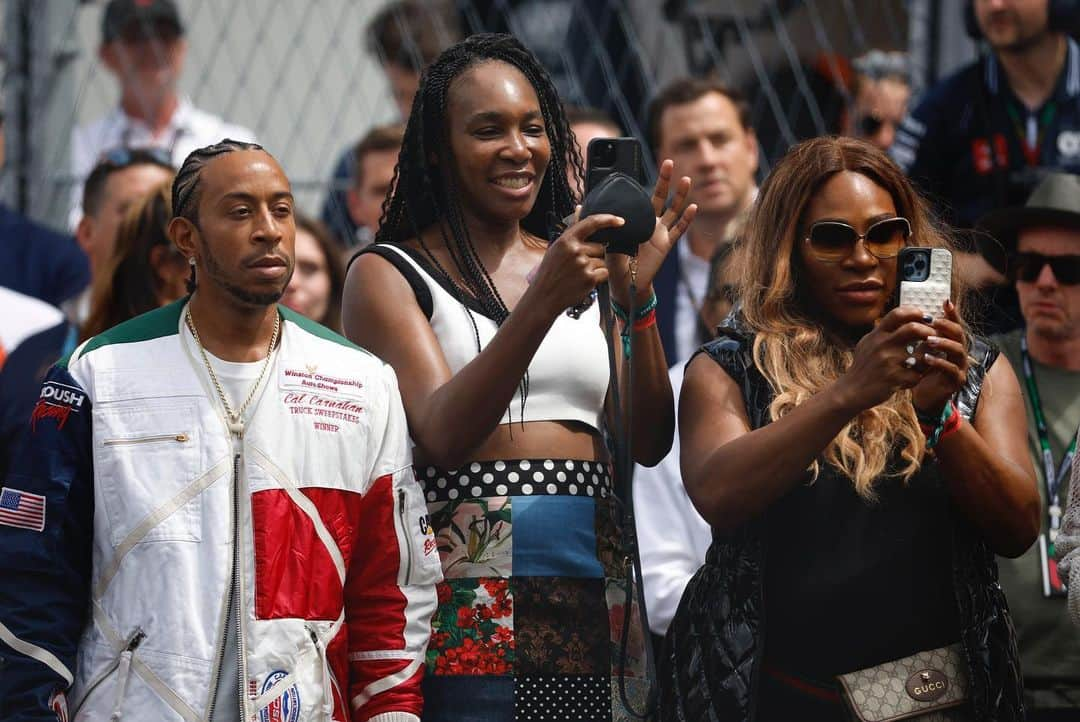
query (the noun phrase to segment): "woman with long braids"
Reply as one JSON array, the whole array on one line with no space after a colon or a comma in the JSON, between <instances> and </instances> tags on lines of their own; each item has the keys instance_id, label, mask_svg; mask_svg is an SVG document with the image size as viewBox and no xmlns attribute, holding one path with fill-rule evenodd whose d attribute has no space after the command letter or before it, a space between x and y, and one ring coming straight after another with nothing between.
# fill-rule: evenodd
<instances>
[{"instance_id":1,"label":"woman with long braids","mask_svg":"<svg viewBox=\"0 0 1080 722\"><path fill-rule=\"evenodd\" d=\"M429 522L434 528L445 575L432 625L424 684L426 721L542 719L628 720L624 699L639 713L646 707L645 640L636 607L625 610L627 566L615 522L615 500L603 433L609 386L608 347L592 290L607 281L615 310L630 308L630 263L588 239L600 229L622 225L622 219L600 213L572 223L549 243L549 227L575 210L565 162L581 175L581 161L553 84L536 59L511 35L476 35L448 49L426 70L412 106L395 178L374 245L355 258L346 280L342 325L350 338L389 362L397 372L413 442L416 468L428 502ZM666 161L654 192L655 230L636 258L636 312L624 332L633 336L634 385L628 384L619 361L619 396L634 403L632 439L636 461L653 465L671 444L674 413L650 284L663 258L694 216L695 206L686 207L689 178L680 179L670 210L663 209L674 167Z\"/></svg>"},{"instance_id":2,"label":"woman with long braids","mask_svg":"<svg viewBox=\"0 0 1080 722\"><path fill-rule=\"evenodd\" d=\"M689 362L680 398L679 421L683 479L692 502L712 528L714 538L705 563L688 585L667 637L661 702L662 720L788 721L833 722L850 719L846 698L864 706L862 719L895 718L905 705L969 683L966 702L952 719L1010 721L1024 719L1017 650L993 555L1019 556L1038 534L1040 502L1027 452L1023 402L1015 375L997 350L967 331L956 301L945 301L942 309L888 308L897 282L897 256L903 246L948 247L948 238L929 220L926 205L891 159L865 141L824 136L795 146L774 168L759 194L741 250L740 304L725 330ZM840 681L838 676L870 669L882 668ZM954 280L953 298L963 297Z\"/></svg>"}]
</instances>

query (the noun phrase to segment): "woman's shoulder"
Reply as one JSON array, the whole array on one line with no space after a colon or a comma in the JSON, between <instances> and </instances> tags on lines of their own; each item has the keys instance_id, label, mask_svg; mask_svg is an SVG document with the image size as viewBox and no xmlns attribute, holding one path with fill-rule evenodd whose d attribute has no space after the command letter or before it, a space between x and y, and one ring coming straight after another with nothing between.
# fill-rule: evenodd
<instances>
[{"instance_id":1,"label":"woman's shoulder","mask_svg":"<svg viewBox=\"0 0 1080 722\"><path fill-rule=\"evenodd\" d=\"M356 252L349 261L349 277L356 276L356 281L362 285L368 285L377 277L387 277L400 276L407 283L426 317L430 319L433 312L433 300L431 292L431 285L425 275L431 276L420 253L403 244L375 243L364 247ZM375 256L388 263L372 262ZM360 279L361 274L365 279Z\"/></svg>"},{"instance_id":2,"label":"woman's shoulder","mask_svg":"<svg viewBox=\"0 0 1080 722\"><path fill-rule=\"evenodd\" d=\"M748 367L753 366L753 344L754 334L737 312L733 311L719 326L717 336L701 346L691 359L700 354L705 354L730 372L737 371L739 376L743 375Z\"/></svg>"}]
</instances>

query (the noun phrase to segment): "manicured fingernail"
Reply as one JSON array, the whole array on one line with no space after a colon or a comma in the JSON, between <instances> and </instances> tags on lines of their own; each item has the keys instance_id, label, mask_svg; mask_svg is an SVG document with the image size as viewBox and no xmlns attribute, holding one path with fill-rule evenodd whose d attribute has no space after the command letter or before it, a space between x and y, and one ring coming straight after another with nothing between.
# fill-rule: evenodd
<instances>
[{"instance_id":1,"label":"manicured fingernail","mask_svg":"<svg viewBox=\"0 0 1080 722\"><path fill-rule=\"evenodd\" d=\"M941 337L933 336L929 336L926 340L927 345L932 346L936 346L941 343L942 339Z\"/></svg>"},{"instance_id":2,"label":"manicured fingernail","mask_svg":"<svg viewBox=\"0 0 1080 722\"><path fill-rule=\"evenodd\" d=\"M925 323L929 324L933 322L933 316L932 316L928 314L924 314L922 318L922 319Z\"/></svg>"}]
</instances>

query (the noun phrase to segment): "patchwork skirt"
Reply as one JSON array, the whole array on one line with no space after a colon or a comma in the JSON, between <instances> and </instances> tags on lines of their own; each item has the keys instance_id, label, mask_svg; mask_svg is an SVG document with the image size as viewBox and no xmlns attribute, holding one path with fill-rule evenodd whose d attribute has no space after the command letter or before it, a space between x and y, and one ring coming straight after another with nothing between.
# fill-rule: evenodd
<instances>
[{"instance_id":1,"label":"patchwork skirt","mask_svg":"<svg viewBox=\"0 0 1080 722\"><path fill-rule=\"evenodd\" d=\"M555 721L620 722L634 719L623 704L624 696L637 714L644 711L649 681L645 671L645 636L636 598L627 613L627 576L630 566L621 542L616 505L608 466L601 462L559 459L477 462L451 472L432 467L417 468L440 553L445 580L438 587L438 608L433 618L424 685L424 722L464 722ZM628 625L627 644L623 645L624 625Z\"/></svg>"}]
</instances>

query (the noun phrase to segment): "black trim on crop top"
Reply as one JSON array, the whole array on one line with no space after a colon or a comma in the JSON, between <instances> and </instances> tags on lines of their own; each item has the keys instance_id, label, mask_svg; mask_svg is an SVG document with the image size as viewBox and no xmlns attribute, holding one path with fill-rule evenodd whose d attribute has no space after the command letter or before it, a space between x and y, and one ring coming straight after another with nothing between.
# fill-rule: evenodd
<instances>
[{"instance_id":1,"label":"black trim on crop top","mask_svg":"<svg viewBox=\"0 0 1080 722\"><path fill-rule=\"evenodd\" d=\"M418 302L429 321L433 312L433 304L429 289L424 281L410 264L383 244L372 244L357 252L350 261L350 265L358 256L367 253L374 253L392 263L406 279L415 292ZM470 310L498 324L474 297L465 294L443 273L433 265L430 259L423 253L403 244L393 244L395 249L400 249L414 261L452 297Z\"/></svg>"},{"instance_id":2,"label":"black trim on crop top","mask_svg":"<svg viewBox=\"0 0 1080 722\"><path fill-rule=\"evenodd\" d=\"M430 321L433 311L433 302L430 291L427 285L417 272L415 268L399 255L385 246L373 245L368 245L353 255L349 262L349 266L362 255L369 253L373 253L392 264L406 280L414 292L418 303L426 318Z\"/></svg>"}]
</instances>

